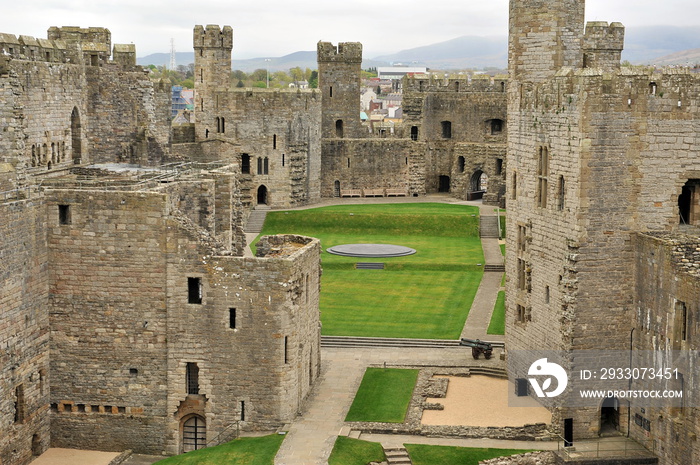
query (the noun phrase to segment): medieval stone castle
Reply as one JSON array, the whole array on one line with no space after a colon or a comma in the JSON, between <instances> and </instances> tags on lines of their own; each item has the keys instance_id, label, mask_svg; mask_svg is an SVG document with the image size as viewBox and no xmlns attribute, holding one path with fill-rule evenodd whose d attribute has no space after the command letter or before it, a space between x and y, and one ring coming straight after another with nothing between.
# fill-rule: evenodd
<instances>
[{"instance_id":1,"label":"medieval stone castle","mask_svg":"<svg viewBox=\"0 0 700 465\"><path fill-rule=\"evenodd\" d=\"M392 133L370 131L359 119L361 44L318 44L319 90L234 89L230 85L232 28L194 27L196 96L193 126L170 128L170 88L151 81L136 61L133 45L112 45L108 29L50 28L46 39L0 34L0 344L0 464L24 464L51 446L173 454L226 440L240 430L270 430L292 420L310 391L320 370L320 243L311 237L274 236L261 239L255 257L247 257L244 229L250 211L260 205L280 208L314 204L323 198L346 196L420 196L441 191L461 199L483 196L485 203L508 206L507 261L507 349L698 349L700 286L700 182L698 78L683 69L664 72L619 67L625 29L618 23L590 23L584 28L583 0L510 0L509 78L410 76L403 82L405 122ZM557 409L555 427L570 422L577 438L598 435L603 419L655 451L663 465L700 461L698 408L644 410L614 399L599 409ZM696 372L687 372L682 381L693 389L698 382Z\"/></svg>"}]
</instances>

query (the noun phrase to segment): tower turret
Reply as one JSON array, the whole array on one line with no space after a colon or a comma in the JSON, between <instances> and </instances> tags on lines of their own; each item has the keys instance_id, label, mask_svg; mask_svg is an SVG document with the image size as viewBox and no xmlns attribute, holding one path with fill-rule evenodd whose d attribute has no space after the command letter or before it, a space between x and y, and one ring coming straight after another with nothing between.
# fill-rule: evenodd
<instances>
[{"instance_id":1,"label":"tower turret","mask_svg":"<svg viewBox=\"0 0 700 465\"><path fill-rule=\"evenodd\" d=\"M319 87L322 92L322 138L356 138L361 136L360 105L360 77L362 58L362 44L358 42L350 42L340 43L336 46L328 42L319 42L317 48L317 57L319 69Z\"/></svg>"}]
</instances>

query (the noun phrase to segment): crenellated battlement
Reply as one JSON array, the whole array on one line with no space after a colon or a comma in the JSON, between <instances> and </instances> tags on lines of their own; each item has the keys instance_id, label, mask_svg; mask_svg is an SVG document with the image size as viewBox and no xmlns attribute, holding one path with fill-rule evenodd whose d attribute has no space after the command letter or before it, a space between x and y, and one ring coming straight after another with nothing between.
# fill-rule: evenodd
<instances>
[{"instance_id":1,"label":"crenellated battlement","mask_svg":"<svg viewBox=\"0 0 700 465\"><path fill-rule=\"evenodd\" d=\"M193 37L193 42L195 50L199 48L219 48L227 50L232 50L233 46L233 31L231 26L225 26L221 28L217 25L207 25L206 28L200 25L196 25L194 28Z\"/></svg>"},{"instance_id":2,"label":"crenellated battlement","mask_svg":"<svg viewBox=\"0 0 700 465\"><path fill-rule=\"evenodd\" d=\"M358 42L342 42L335 46L332 43L319 41L317 45L317 61L320 63L340 63L344 62L349 63L362 63L362 44Z\"/></svg>"},{"instance_id":3,"label":"crenellated battlement","mask_svg":"<svg viewBox=\"0 0 700 465\"><path fill-rule=\"evenodd\" d=\"M51 27L48 31L48 39L36 38L26 35L16 36L12 34L0 33L0 53L7 59L12 59L32 61L40 61L52 63L79 63L83 61L88 65L97 66L109 63L110 58L113 54L114 62L124 66L136 66L136 52L134 44L114 44L114 50L112 54L111 33L108 29L95 27L88 28L70 27Z\"/></svg>"},{"instance_id":4,"label":"crenellated battlement","mask_svg":"<svg viewBox=\"0 0 700 465\"><path fill-rule=\"evenodd\" d=\"M603 21L587 22L584 38L583 49L584 56L583 67L596 67L612 69L620 68L621 53L624 47L624 40L625 28L620 22L614 22L609 24Z\"/></svg>"},{"instance_id":5,"label":"crenellated battlement","mask_svg":"<svg viewBox=\"0 0 700 465\"><path fill-rule=\"evenodd\" d=\"M449 92L458 93L481 92L496 92L494 93L506 92L508 79L506 75L493 77L486 75L475 75L471 76L454 74L444 77L434 74L419 74L417 73L405 76L403 86L405 92Z\"/></svg>"}]
</instances>

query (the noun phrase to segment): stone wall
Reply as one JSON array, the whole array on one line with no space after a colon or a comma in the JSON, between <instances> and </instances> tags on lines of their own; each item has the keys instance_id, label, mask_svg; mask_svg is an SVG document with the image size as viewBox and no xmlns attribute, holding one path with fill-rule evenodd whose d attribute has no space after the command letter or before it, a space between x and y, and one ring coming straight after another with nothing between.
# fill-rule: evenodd
<instances>
[{"instance_id":1,"label":"stone wall","mask_svg":"<svg viewBox=\"0 0 700 465\"><path fill-rule=\"evenodd\" d=\"M43 197L35 193L31 198L20 200L7 199L0 204L0 257L0 287L3 291L0 295L0 399L0 463L13 465L26 464L49 447L49 316L48 309L49 281L47 265L46 224L44 217L45 205Z\"/></svg>"},{"instance_id":2,"label":"stone wall","mask_svg":"<svg viewBox=\"0 0 700 465\"><path fill-rule=\"evenodd\" d=\"M169 417L164 388L167 384L167 317L165 297L167 289L166 261L167 223L166 195L160 193L76 190L52 190L48 192L47 210L49 256L51 329L51 362L52 446L118 451L126 449L157 454L165 449L163 433ZM69 224L61 224L59 214L62 205L69 208Z\"/></svg>"},{"instance_id":3,"label":"stone wall","mask_svg":"<svg viewBox=\"0 0 700 465\"><path fill-rule=\"evenodd\" d=\"M697 351L700 345L700 322L698 306L700 302L700 280L697 275L700 270L700 241L697 236L661 233L635 235L633 239L636 253L635 267L636 285L634 328L632 332L634 348L638 350L654 350L670 359L674 350L688 350ZM698 373L692 364L692 369L682 373L682 381L672 378L664 388L671 389L684 389L686 408L652 408L633 405L630 409L630 435L644 444L652 436L656 442L655 450L664 464L696 463L700 457L700 449L696 440L700 430L700 418L698 414ZM651 388L658 389L660 383L656 382ZM637 419L647 420L640 423Z\"/></svg>"}]
</instances>

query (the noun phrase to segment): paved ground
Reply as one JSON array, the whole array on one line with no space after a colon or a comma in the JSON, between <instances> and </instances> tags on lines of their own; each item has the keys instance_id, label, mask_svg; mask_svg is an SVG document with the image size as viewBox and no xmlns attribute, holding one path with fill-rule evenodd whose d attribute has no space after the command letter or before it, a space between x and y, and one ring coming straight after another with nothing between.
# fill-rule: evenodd
<instances>
[{"instance_id":1,"label":"paved ground","mask_svg":"<svg viewBox=\"0 0 700 465\"><path fill-rule=\"evenodd\" d=\"M114 459L121 453L109 452L90 451L58 448L51 448L32 462L32 465L108 465Z\"/></svg>"},{"instance_id":2,"label":"paved ground","mask_svg":"<svg viewBox=\"0 0 700 465\"><path fill-rule=\"evenodd\" d=\"M381 365L385 362L393 364L413 364L431 366L456 366L464 364L468 355L464 348L455 348L445 349L407 349L403 348L391 349L365 348L344 349L336 348L323 348L322 353L323 367L321 377L308 403L306 411L289 427L289 432L275 460L275 465L319 465L326 464L336 438L344 424L344 419L360 383L366 367L373 364ZM498 364L498 360L492 359L494 366Z\"/></svg>"}]
</instances>

